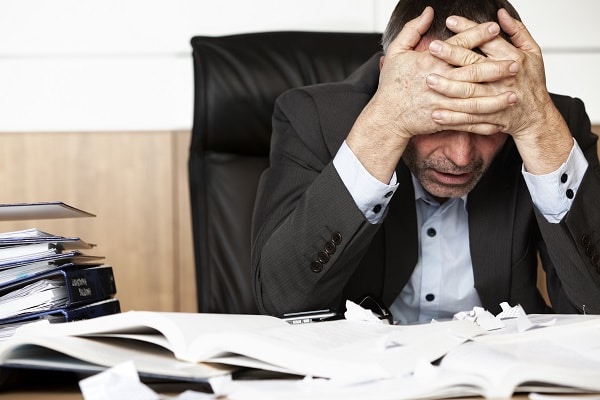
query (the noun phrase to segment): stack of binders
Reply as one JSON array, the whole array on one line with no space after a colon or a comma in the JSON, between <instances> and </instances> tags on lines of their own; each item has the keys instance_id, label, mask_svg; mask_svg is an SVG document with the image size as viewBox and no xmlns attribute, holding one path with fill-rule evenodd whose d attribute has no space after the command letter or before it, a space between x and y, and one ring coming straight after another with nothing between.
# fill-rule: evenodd
<instances>
[{"instance_id":1,"label":"stack of binders","mask_svg":"<svg viewBox=\"0 0 600 400\"><path fill-rule=\"evenodd\" d=\"M11 328L26 322L42 319L47 319L53 322L64 322L95 317L120 312L120 305L116 297L116 285L112 267L100 262L104 257L85 254L95 246L86 242L77 237L65 237L44 232L34 228L25 230L0 233L0 328ZM26 204L0 204L0 220L94 216L62 203L28 203Z\"/></svg>"}]
</instances>

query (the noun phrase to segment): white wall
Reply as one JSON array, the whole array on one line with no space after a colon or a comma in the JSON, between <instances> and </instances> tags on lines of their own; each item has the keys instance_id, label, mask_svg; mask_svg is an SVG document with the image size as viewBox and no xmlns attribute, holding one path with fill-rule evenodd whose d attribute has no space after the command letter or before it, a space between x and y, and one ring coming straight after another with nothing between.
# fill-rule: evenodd
<instances>
[{"instance_id":1,"label":"white wall","mask_svg":"<svg viewBox=\"0 0 600 400\"><path fill-rule=\"evenodd\" d=\"M219 35L252 31L285 30L381 31L397 0L45 0L0 0L0 131L170 130L191 128L192 119L192 68L189 40L193 35ZM600 124L600 78L595 71L600 70L600 0L579 0L575 3L564 0L512 0L545 52L549 90L579 96L585 101L593 121Z\"/></svg>"}]
</instances>

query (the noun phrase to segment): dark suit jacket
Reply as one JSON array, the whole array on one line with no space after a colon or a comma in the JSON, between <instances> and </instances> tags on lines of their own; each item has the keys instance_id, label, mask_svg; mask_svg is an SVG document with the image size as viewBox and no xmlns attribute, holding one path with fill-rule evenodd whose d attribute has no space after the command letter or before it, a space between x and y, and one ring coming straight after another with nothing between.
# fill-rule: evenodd
<instances>
[{"instance_id":1,"label":"dark suit jacket","mask_svg":"<svg viewBox=\"0 0 600 400\"><path fill-rule=\"evenodd\" d=\"M402 162L396 167L399 185L381 224L369 224L354 202L332 164L332 160L360 112L370 99L377 88L379 54L375 56L343 82L312 86L288 91L279 98L274 111L270 166L262 176L254 216L252 261L256 300L261 312L273 314L323 308L341 309L346 298L357 302L366 294L374 295L390 305L407 282L416 264L418 251L416 213L413 188L408 169ZM600 313L600 170L596 147L597 137L593 134L582 101L565 96L551 95L587 158L589 166L569 213L559 224L550 224L535 210L521 173L522 161L510 137L487 172L468 197L470 243L475 285L484 307L496 314L502 301L522 305L528 313L550 312L536 288L538 251L546 271L549 294L554 311L564 313L579 312Z\"/></svg>"}]
</instances>

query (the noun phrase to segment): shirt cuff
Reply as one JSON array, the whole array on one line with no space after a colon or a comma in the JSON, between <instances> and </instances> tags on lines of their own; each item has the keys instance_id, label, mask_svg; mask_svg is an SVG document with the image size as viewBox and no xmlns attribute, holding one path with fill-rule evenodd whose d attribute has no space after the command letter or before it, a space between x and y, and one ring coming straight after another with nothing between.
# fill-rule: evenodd
<instances>
[{"instance_id":1,"label":"shirt cuff","mask_svg":"<svg viewBox=\"0 0 600 400\"><path fill-rule=\"evenodd\" d=\"M373 224L379 223L383 217L385 210L398 186L396 174L394 173L389 184L386 185L375 178L369 173L344 141L333 160L333 164L341 179L353 198L356 204L368 221Z\"/></svg>"},{"instance_id":2,"label":"shirt cuff","mask_svg":"<svg viewBox=\"0 0 600 400\"><path fill-rule=\"evenodd\" d=\"M559 223L569 210L580 185L588 165L587 161L576 141L575 141L567 160L556 170L548 174L540 175L534 175L526 172L524 166L522 168L522 173L531 194L533 204L546 219L549 223Z\"/></svg>"}]
</instances>

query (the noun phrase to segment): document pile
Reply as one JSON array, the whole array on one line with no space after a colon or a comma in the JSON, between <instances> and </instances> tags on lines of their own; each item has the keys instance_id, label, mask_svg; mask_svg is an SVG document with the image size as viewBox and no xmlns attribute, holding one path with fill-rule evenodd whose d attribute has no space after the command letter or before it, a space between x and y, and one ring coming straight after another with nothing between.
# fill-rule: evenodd
<instances>
[{"instance_id":1,"label":"document pile","mask_svg":"<svg viewBox=\"0 0 600 400\"><path fill-rule=\"evenodd\" d=\"M16 326L23 323L39 319L47 319L53 322L61 322L87 318L120 312L119 301L114 298L116 287L112 267L98 262L104 258L83 253L95 247L77 237L65 237L47 233L33 228L24 230L0 233L0 339L12 335ZM60 203L29 203L25 204L0 204L0 220L82 217L93 215Z\"/></svg>"}]
</instances>

